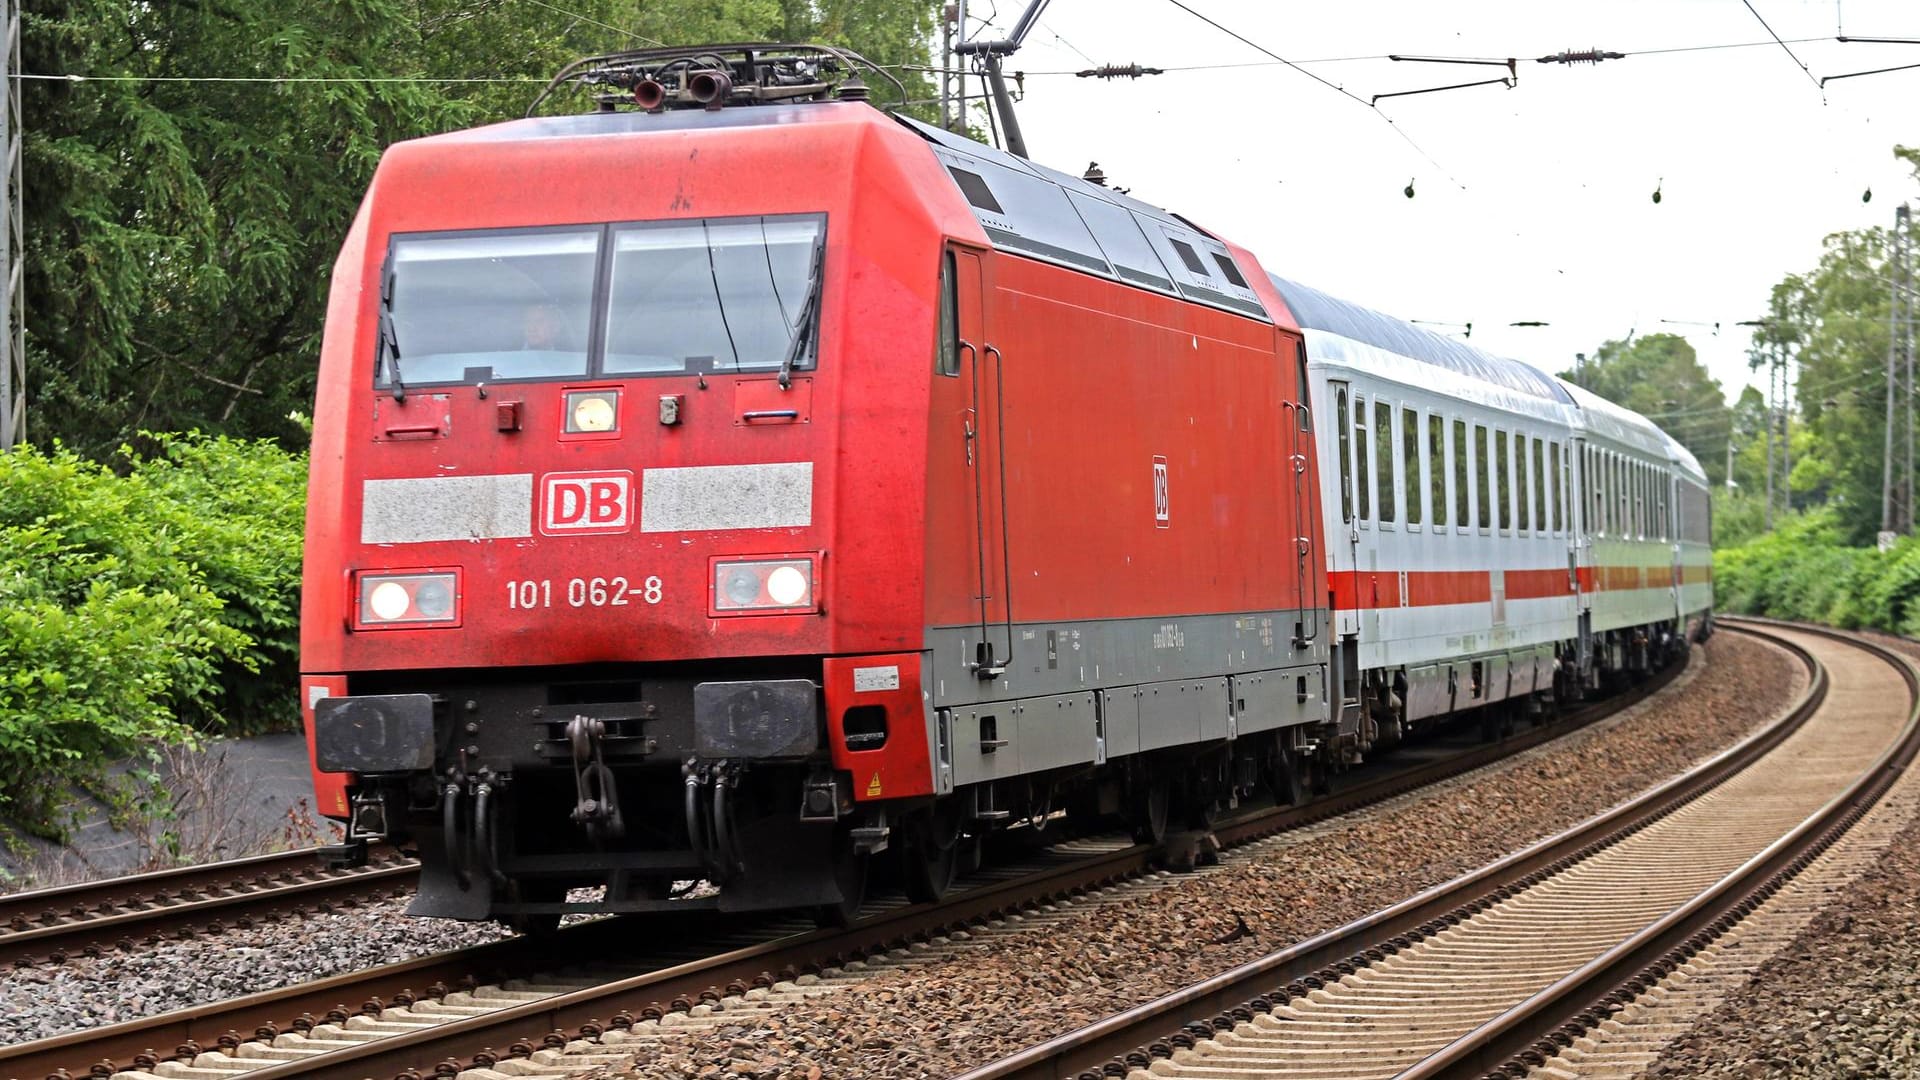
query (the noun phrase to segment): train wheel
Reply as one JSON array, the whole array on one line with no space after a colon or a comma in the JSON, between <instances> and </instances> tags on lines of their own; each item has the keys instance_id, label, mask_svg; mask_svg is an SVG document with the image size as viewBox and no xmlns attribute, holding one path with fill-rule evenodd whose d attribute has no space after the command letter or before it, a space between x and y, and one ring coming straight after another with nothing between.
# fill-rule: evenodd
<instances>
[{"instance_id":1,"label":"train wheel","mask_svg":"<svg viewBox=\"0 0 1920 1080\"><path fill-rule=\"evenodd\" d=\"M1277 805L1298 806L1307 802L1308 788L1307 766L1304 760L1285 750L1278 750L1272 763L1271 789Z\"/></svg>"},{"instance_id":2,"label":"train wheel","mask_svg":"<svg viewBox=\"0 0 1920 1080\"><path fill-rule=\"evenodd\" d=\"M1482 706L1479 712L1480 741L1489 743L1497 741L1501 735L1501 718L1499 714L1499 706L1495 705Z\"/></svg>"},{"instance_id":3,"label":"train wheel","mask_svg":"<svg viewBox=\"0 0 1920 1080\"><path fill-rule=\"evenodd\" d=\"M902 881L908 898L915 903L940 901L951 889L955 878L963 839L960 816L951 799L944 805L938 805L923 815L916 816L904 831L907 841L900 848Z\"/></svg>"},{"instance_id":4,"label":"train wheel","mask_svg":"<svg viewBox=\"0 0 1920 1080\"><path fill-rule=\"evenodd\" d=\"M823 904L816 907L813 913L816 922L824 927L842 928L851 924L865 900L869 869L869 857L855 849L850 827L843 825L837 829L833 847L833 875L841 893L841 899L836 903Z\"/></svg>"},{"instance_id":5,"label":"train wheel","mask_svg":"<svg viewBox=\"0 0 1920 1080\"><path fill-rule=\"evenodd\" d=\"M1155 778L1145 782L1144 787L1137 795L1131 816L1134 838L1139 843L1159 844L1164 840L1168 827L1171 797L1168 782L1162 778Z\"/></svg>"},{"instance_id":6,"label":"train wheel","mask_svg":"<svg viewBox=\"0 0 1920 1080\"><path fill-rule=\"evenodd\" d=\"M519 935L538 938L549 936L557 931L562 916L558 913L521 913L508 916L504 923ZM556 885L523 885L514 890L518 897L528 903L557 903L566 901L567 889Z\"/></svg>"}]
</instances>

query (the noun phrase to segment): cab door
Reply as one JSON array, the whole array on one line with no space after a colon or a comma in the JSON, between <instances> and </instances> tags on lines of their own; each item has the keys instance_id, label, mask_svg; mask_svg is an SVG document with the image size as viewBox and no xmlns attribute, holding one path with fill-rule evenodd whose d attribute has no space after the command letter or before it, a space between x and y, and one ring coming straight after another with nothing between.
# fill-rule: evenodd
<instances>
[{"instance_id":1,"label":"cab door","mask_svg":"<svg viewBox=\"0 0 1920 1080\"><path fill-rule=\"evenodd\" d=\"M996 679L1004 671L1012 653L1011 602L1009 594L1003 424L1004 357L992 341L985 295L989 286L987 261L976 251L955 247L949 249L957 332L955 360L967 405L962 411L960 436L965 442L966 475L961 479L972 501L971 578L979 631L971 669L982 680Z\"/></svg>"}]
</instances>

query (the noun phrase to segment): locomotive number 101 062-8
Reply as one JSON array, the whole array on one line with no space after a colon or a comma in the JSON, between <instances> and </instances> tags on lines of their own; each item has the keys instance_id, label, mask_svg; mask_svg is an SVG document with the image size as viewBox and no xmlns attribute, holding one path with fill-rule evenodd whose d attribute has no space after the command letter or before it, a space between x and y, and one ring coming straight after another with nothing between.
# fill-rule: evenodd
<instances>
[{"instance_id":1,"label":"locomotive number 101 062-8","mask_svg":"<svg viewBox=\"0 0 1920 1080\"><path fill-rule=\"evenodd\" d=\"M506 582L510 610L553 608L557 602L574 608L626 606L633 603L659 604L663 597L663 581L657 575L635 580L623 575L610 577L572 578L557 583L552 579L532 579Z\"/></svg>"}]
</instances>

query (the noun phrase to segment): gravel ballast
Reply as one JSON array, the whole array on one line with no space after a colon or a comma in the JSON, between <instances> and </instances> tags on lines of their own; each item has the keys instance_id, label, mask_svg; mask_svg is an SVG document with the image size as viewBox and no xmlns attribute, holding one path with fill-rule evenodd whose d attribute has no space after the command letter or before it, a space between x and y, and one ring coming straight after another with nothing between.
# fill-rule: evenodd
<instances>
[{"instance_id":1,"label":"gravel ballast","mask_svg":"<svg viewBox=\"0 0 1920 1080\"><path fill-rule=\"evenodd\" d=\"M1366 914L1585 819L1683 770L1779 714L1806 683L1803 670L1775 648L1723 633L1677 687L1596 727L1481 772L1243 850L1209 873L1167 878L1162 888L1121 890L1115 899L1078 905L1030 930L995 933L990 945L926 967L884 967L836 992L774 1011L742 1012L740 1023L711 1015L683 1032L648 1025L620 1048L640 1053L620 1077L945 1077L1090 1022Z\"/></svg>"},{"instance_id":2,"label":"gravel ballast","mask_svg":"<svg viewBox=\"0 0 1920 1080\"><path fill-rule=\"evenodd\" d=\"M0 1046L91 1028L355 971L509 936L497 926L405 917L405 901L384 899L328 914L316 914L164 944L159 946L7 972L0 976Z\"/></svg>"}]
</instances>

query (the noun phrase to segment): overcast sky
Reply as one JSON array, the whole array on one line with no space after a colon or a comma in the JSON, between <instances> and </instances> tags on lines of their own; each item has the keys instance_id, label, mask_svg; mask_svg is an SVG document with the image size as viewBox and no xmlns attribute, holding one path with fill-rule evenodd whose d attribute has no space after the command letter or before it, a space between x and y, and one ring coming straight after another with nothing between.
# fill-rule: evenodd
<instances>
[{"instance_id":1,"label":"overcast sky","mask_svg":"<svg viewBox=\"0 0 1920 1080\"><path fill-rule=\"evenodd\" d=\"M1920 187L1891 147L1920 145L1920 68L1816 85L1741 0L1349 0L1345 4L1186 0L1188 6L1362 99L1357 101L1263 55L1166 0L1054 0L1009 68L1029 72L1019 115L1034 159L1076 174L1096 160L1113 182L1252 248L1269 270L1403 318L1473 324L1472 343L1555 371L1628 331L1684 333L1732 397L1748 382L1748 330L1732 324L1762 315L1771 285L1817 264L1824 235L1889 222L1900 201L1920 202ZM1912 0L1751 0L1815 77L1920 62L1920 45L1836 43L1836 35L1920 38L1920 4ZM1364 104L1374 94L1504 76L1504 68L1388 61L1387 54L1520 59L1517 87L1486 86ZM1091 61L1159 66L1238 65L1111 82L1039 73L1085 69ZM976 36L1001 37L1026 0L970 0L968 15L995 20ZM1533 57L1597 47L1630 55L1595 65L1538 64ZM1750 43L1753 47L1664 51Z\"/></svg>"}]
</instances>

